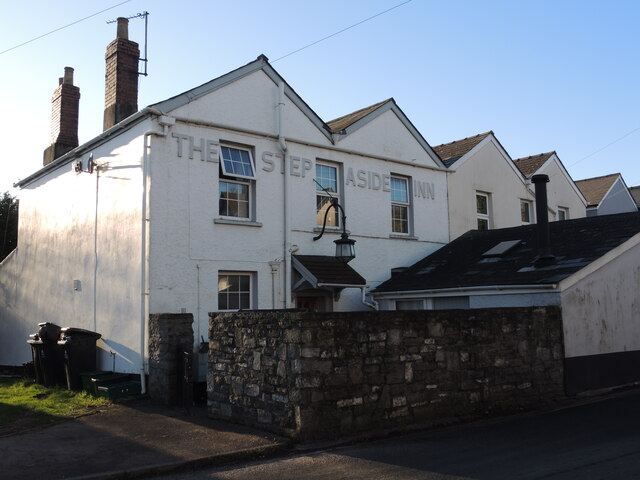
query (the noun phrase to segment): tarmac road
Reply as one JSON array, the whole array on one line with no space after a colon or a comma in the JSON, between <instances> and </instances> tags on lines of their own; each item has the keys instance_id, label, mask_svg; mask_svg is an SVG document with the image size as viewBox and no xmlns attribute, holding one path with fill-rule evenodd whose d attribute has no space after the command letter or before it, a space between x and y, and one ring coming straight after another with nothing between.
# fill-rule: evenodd
<instances>
[{"instance_id":1,"label":"tarmac road","mask_svg":"<svg viewBox=\"0 0 640 480\"><path fill-rule=\"evenodd\" d=\"M506 479L588 480L597 479L640 479L640 391L637 389L561 410L524 415L393 437L384 440L264 461L160 477L178 480L285 479L312 479L316 480L361 479L497 480Z\"/></svg>"}]
</instances>

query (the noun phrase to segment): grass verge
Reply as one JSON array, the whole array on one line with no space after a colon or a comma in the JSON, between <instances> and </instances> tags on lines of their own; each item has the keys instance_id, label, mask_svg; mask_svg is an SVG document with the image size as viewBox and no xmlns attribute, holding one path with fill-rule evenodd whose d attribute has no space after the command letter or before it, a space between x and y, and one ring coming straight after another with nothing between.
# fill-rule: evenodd
<instances>
[{"instance_id":1,"label":"grass verge","mask_svg":"<svg viewBox=\"0 0 640 480\"><path fill-rule=\"evenodd\" d=\"M91 413L110 404L109 400L99 397L94 397L84 392L71 391L58 387L46 387L23 379L0 379L0 436L10 435L33 428L49 425L68 419Z\"/></svg>"}]
</instances>

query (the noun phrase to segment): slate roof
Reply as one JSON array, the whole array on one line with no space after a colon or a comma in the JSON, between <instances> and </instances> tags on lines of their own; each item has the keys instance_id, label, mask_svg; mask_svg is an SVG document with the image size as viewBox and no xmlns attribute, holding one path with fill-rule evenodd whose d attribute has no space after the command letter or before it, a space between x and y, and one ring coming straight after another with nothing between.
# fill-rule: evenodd
<instances>
[{"instance_id":1,"label":"slate roof","mask_svg":"<svg viewBox=\"0 0 640 480\"><path fill-rule=\"evenodd\" d=\"M615 181L620 177L619 173L603 176L580 180L575 182L575 183L587 201L588 206L598 206Z\"/></svg>"},{"instance_id":2,"label":"slate roof","mask_svg":"<svg viewBox=\"0 0 640 480\"><path fill-rule=\"evenodd\" d=\"M629 191L636 203L636 204L640 210L640 186L635 186L633 187L629 187Z\"/></svg>"},{"instance_id":3,"label":"slate roof","mask_svg":"<svg viewBox=\"0 0 640 480\"><path fill-rule=\"evenodd\" d=\"M390 98L372 105L327 122L327 124L333 133L340 132L359 120L377 109L388 102L394 99Z\"/></svg>"},{"instance_id":4,"label":"slate roof","mask_svg":"<svg viewBox=\"0 0 640 480\"><path fill-rule=\"evenodd\" d=\"M536 173L549 158L557 152L548 152L535 155L514 160L515 165L526 178L529 178Z\"/></svg>"},{"instance_id":5,"label":"slate roof","mask_svg":"<svg viewBox=\"0 0 640 480\"><path fill-rule=\"evenodd\" d=\"M556 258L556 263L547 267L533 268L533 263L537 256L537 225L532 225L484 231L472 230L383 283L375 289L373 293L400 292L453 288L555 284L576 272L640 232L640 212L588 217L550 223L551 252ZM501 256L482 256L502 242L521 241Z\"/></svg>"},{"instance_id":6,"label":"slate roof","mask_svg":"<svg viewBox=\"0 0 640 480\"><path fill-rule=\"evenodd\" d=\"M312 275L318 284L345 285L362 286L366 285L366 280L350 266L332 256L298 255L294 255L294 258Z\"/></svg>"},{"instance_id":7,"label":"slate roof","mask_svg":"<svg viewBox=\"0 0 640 480\"><path fill-rule=\"evenodd\" d=\"M448 168L472 149L485 138L494 132L490 131L470 137L433 147L433 149L440 157L447 168Z\"/></svg>"}]
</instances>

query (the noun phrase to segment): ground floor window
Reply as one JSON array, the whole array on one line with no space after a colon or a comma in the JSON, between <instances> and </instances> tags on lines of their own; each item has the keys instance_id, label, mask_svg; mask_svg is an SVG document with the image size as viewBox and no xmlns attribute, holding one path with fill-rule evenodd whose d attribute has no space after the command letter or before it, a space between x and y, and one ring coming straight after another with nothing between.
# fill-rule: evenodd
<instances>
[{"instance_id":1,"label":"ground floor window","mask_svg":"<svg viewBox=\"0 0 640 480\"><path fill-rule=\"evenodd\" d=\"M252 275L249 273L234 273L220 272L218 276L218 310L231 310L248 309L252 308L251 301L251 285Z\"/></svg>"},{"instance_id":2,"label":"ground floor window","mask_svg":"<svg viewBox=\"0 0 640 480\"><path fill-rule=\"evenodd\" d=\"M395 300L395 306L396 310L400 311L405 310L425 310L427 307L425 299L407 299L405 300Z\"/></svg>"}]
</instances>

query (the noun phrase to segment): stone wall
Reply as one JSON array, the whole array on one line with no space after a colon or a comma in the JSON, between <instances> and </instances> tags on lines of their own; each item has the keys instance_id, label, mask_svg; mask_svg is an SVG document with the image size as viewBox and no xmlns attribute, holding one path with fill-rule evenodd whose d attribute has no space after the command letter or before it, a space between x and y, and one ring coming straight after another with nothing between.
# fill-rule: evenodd
<instances>
[{"instance_id":1,"label":"stone wall","mask_svg":"<svg viewBox=\"0 0 640 480\"><path fill-rule=\"evenodd\" d=\"M280 311L211 314L208 380L208 403L211 416L248 424L306 441L333 438L373 429L379 429L455 416L472 418L494 412L509 412L550 402L563 395L563 347L561 314L557 307L445 311L311 313Z\"/></svg>"},{"instance_id":2,"label":"stone wall","mask_svg":"<svg viewBox=\"0 0 640 480\"><path fill-rule=\"evenodd\" d=\"M149 318L149 382L148 391L151 398L167 405L174 405L179 402L181 393L178 378L181 369L179 351L193 352L194 337L192 325L193 321L193 315L189 313L181 314L165 314L151 314Z\"/></svg>"}]
</instances>

